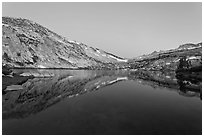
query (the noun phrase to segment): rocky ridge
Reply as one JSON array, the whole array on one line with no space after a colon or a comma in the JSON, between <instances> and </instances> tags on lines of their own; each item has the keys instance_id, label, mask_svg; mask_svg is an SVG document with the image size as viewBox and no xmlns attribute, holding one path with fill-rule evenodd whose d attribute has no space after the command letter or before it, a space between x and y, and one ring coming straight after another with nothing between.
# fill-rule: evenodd
<instances>
[{"instance_id":1,"label":"rocky ridge","mask_svg":"<svg viewBox=\"0 0 204 137\"><path fill-rule=\"evenodd\" d=\"M183 60L183 67L188 68L198 67L202 67L202 43L197 43L199 44L186 44L182 45L175 49L163 51L159 51L159 52L154 51L153 53L137 57L138 58L130 59L129 62L129 68L134 69L140 69L152 71L175 71L181 67L181 60Z\"/></svg>"},{"instance_id":2,"label":"rocky ridge","mask_svg":"<svg viewBox=\"0 0 204 137\"><path fill-rule=\"evenodd\" d=\"M2 17L2 62L4 67L6 65L10 67L21 68L65 68L78 69L82 68L95 69L109 68L107 69L116 68L121 68L121 64L122 64L128 60L96 48L91 47L79 42L73 41L61 36L46 28L32 21L25 19L18 18Z\"/></svg>"}]
</instances>

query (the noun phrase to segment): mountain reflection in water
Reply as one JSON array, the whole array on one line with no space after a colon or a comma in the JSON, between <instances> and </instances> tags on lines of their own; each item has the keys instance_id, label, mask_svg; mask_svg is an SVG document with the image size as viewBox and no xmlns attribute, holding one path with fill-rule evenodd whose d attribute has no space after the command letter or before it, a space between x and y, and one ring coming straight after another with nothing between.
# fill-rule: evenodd
<instances>
[{"instance_id":1,"label":"mountain reflection in water","mask_svg":"<svg viewBox=\"0 0 204 137\"><path fill-rule=\"evenodd\" d=\"M201 99L201 82L195 83L193 89L186 86L188 82L184 81L177 80L174 72L167 72L165 73L152 71L128 71L124 70L112 71L99 71L77 70L47 70L43 69L35 70L24 70L18 69L13 72L20 74L33 73L46 74L44 73L55 74L51 77L41 77L29 79L24 83L22 85L23 89L11 91L6 92L3 96L3 119L22 118L29 116L30 114L34 114L39 112L57 103L65 98L69 98L84 94L90 92L95 91L104 87L111 85L120 81L132 80L144 85L149 85L154 88L167 88L172 89L177 92L181 95L189 97L196 97Z\"/></svg>"},{"instance_id":2,"label":"mountain reflection in water","mask_svg":"<svg viewBox=\"0 0 204 137\"><path fill-rule=\"evenodd\" d=\"M48 72L54 74L54 77L38 78L29 79L24 83L22 85L23 89L8 92L3 95L3 119L16 118L22 118L41 111L54 104L60 101L64 98L68 97L68 98L72 97L96 90L115 83L122 80L127 80L127 72L117 71L85 71L79 70L73 71L43 70L27 70L27 72L22 72L25 73L40 73L40 74ZM15 70L19 73L22 73L20 70Z\"/></svg>"},{"instance_id":3,"label":"mountain reflection in water","mask_svg":"<svg viewBox=\"0 0 204 137\"><path fill-rule=\"evenodd\" d=\"M202 126L202 106L201 102L202 90L202 86L201 81L187 79L178 77L174 72L150 71L119 70L115 71L111 70L104 71L100 70L72 70L30 69L14 69L14 77L3 76L3 81L4 91L2 97L2 126L3 134L201 134ZM29 77L33 75L36 77Z\"/></svg>"},{"instance_id":4,"label":"mountain reflection in water","mask_svg":"<svg viewBox=\"0 0 204 137\"><path fill-rule=\"evenodd\" d=\"M159 72L151 72L147 71L143 72L117 71L95 71L75 70L71 71L45 70L34 70L40 73L47 73L47 71L55 75L53 77L39 78L34 78L29 80L22 84L23 89L18 90L6 93L3 97L3 119L14 118L22 118L41 111L54 104L67 97L75 97L82 94L89 92L95 91L106 86L108 86L117 82L127 80L133 80L145 85L149 85L155 88L162 88L162 87L174 89L181 95L192 97L193 96L197 97L201 97L201 89L199 84L197 87L190 90L184 90L185 88L184 82L179 81L175 76L174 72L165 73ZM31 75L33 70L27 70ZM19 73L22 73L21 70L15 70Z\"/></svg>"}]
</instances>

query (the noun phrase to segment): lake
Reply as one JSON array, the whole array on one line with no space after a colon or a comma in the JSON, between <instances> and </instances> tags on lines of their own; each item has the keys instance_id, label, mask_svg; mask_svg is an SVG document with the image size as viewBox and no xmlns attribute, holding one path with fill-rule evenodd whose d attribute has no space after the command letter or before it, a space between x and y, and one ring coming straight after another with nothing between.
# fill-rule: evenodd
<instances>
[{"instance_id":1,"label":"lake","mask_svg":"<svg viewBox=\"0 0 204 137\"><path fill-rule=\"evenodd\" d=\"M3 134L10 135L14 134L39 135L43 134L54 135L64 135L68 134L75 135L115 135L131 135L179 134L202 134L202 92L201 85L194 83L194 88L188 87L187 82L179 80L173 72L142 72L126 70L109 71L95 70L78 70L24 69L13 69L14 73L24 76L34 75L36 76L20 82L18 77L11 85L4 85L14 78L7 78L3 77L4 91L2 97L2 128Z\"/></svg>"}]
</instances>

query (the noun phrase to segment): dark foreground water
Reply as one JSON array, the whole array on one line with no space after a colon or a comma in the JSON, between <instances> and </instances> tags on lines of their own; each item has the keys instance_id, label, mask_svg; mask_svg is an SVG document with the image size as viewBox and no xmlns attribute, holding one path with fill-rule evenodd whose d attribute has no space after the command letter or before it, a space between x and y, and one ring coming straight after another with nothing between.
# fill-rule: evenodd
<instances>
[{"instance_id":1,"label":"dark foreground water","mask_svg":"<svg viewBox=\"0 0 204 137\"><path fill-rule=\"evenodd\" d=\"M7 86L7 88L3 93L2 116L2 128L3 134L89 134L144 134L202 134L202 113L201 90L195 86L195 89L187 88L181 84L182 82L175 78L175 74L171 73L151 72L140 73L128 71L97 71L75 70L15 70L15 73L26 75L32 74L37 77L31 78L26 81L13 83L11 84L19 86ZM3 84L9 81L4 76L3 78Z\"/></svg>"}]
</instances>

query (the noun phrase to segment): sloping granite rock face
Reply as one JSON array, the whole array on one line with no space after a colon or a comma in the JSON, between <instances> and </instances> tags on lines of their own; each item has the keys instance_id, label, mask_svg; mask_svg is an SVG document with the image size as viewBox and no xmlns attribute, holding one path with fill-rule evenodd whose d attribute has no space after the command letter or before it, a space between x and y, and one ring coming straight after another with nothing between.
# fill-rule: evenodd
<instances>
[{"instance_id":1,"label":"sloping granite rock face","mask_svg":"<svg viewBox=\"0 0 204 137\"><path fill-rule=\"evenodd\" d=\"M150 54L137 57L137 58L129 60L130 68L135 69L151 70L156 71L176 71L179 67L179 66L183 65L183 67L187 68L200 67L198 66L202 67L202 43L197 43L199 44L185 44L178 47L180 48L164 51L156 52L156 51ZM181 60L183 60L182 64L181 61Z\"/></svg>"},{"instance_id":2,"label":"sloping granite rock face","mask_svg":"<svg viewBox=\"0 0 204 137\"><path fill-rule=\"evenodd\" d=\"M82 43L77 42L69 40L32 21L25 19L18 18L2 17L2 58L3 66L6 65L11 67L26 68L85 68L92 69L99 68L97 69L108 68L118 68L122 67L120 64L128 61L127 60L116 56L99 49L90 47Z\"/></svg>"}]
</instances>

